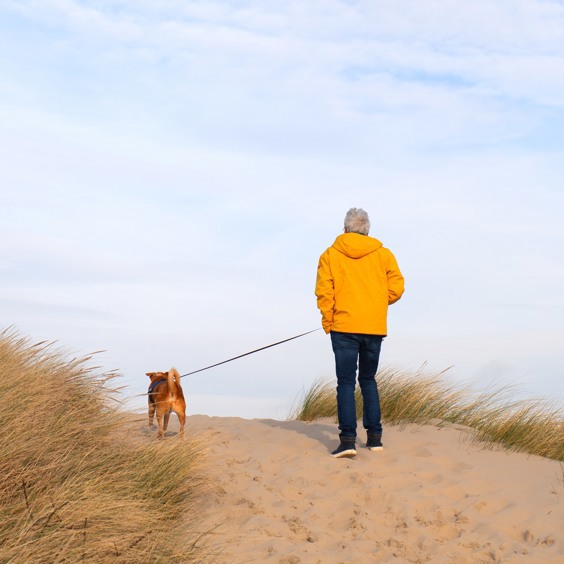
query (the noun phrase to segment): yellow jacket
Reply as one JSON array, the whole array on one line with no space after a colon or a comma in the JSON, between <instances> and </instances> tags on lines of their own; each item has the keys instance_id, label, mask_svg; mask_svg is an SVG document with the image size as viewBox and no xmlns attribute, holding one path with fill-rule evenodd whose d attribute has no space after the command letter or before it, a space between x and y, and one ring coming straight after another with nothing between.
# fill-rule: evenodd
<instances>
[{"instance_id":1,"label":"yellow jacket","mask_svg":"<svg viewBox=\"0 0 564 564\"><path fill-rule=\"evenodd\" d=\"M404 280L394 255L375 238L355 233L344 233L322 254L319 260L315 293L317 297L317 304L322 316L322 324L326 334L331 331L380 335L387 336L387 306L399 300L404 291Z\"/></svg>"}]
</instances>

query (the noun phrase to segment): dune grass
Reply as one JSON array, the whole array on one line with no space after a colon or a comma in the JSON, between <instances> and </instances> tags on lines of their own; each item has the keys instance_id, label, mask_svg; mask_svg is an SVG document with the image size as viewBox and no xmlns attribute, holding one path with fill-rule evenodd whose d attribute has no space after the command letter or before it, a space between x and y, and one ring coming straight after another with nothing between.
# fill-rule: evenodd
<instances>
[{"instance_id":1,"label":"dune grass","mask_svg":"<svg viewBox=\"0 0 564 564\"><path fill-rule=\"evenodd\" d=\"M187 441L180 441L173 437L162 441L136 441L127 436L126 415L121 412L112 387L116 374L100 372L99 367L89 367L90 358L73 359L46 343L33 344L12 330L0 332L0 364L2 375L0 446L0 508L0 562L11 563L32 562L200 562L205 549L195 517L206 482L199 470L198 444Z\"/></svg>"},{"instance_id":2,"label":"dune grass","mask_svg":"<svg viewBox=\"0 0 564 564\"><path fill-rule=\"evenodd\" d=\"M416 424L433 424L456 423L473 429L472 440L492 448L501 447L514 451L529 453L561 461L564 461L564 426L561 405L542 399L513 400L514 391L509 387L492 388L479 394L468 388L449 383L444 377L444 371L436 374L425 373L424 369L414 372L387 369L380 371L377 378L382 412L382 420L389 425ZM289 419L310 421L320 418L337 418L335 381L318 380L297 398L289 414ZM355 394L358 419L362 417L362 398L358 385Z\"/></svg>"}]
</instances>

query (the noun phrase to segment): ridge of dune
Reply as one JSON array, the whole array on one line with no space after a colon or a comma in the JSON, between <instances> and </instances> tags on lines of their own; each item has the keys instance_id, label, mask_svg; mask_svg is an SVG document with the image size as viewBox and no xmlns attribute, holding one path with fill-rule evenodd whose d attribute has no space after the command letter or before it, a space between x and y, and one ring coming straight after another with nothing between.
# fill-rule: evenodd
<instances>
[{"instance_id":1,"label":"ridge of dune","mask_svg":"<svg viewBox=\"0 0 564 564\"><path fill-rule=\"evenodd\" d=\"M363 448L365 437L360 429L356 459L335 459L328 454L337 443L337 425L328 419L311 423L197 415L188 417L187 432L206 444L206 469L211 485L203 518L204 530L214 530L211 543L218 549L214 562L245 563L272 562L283 564L311 563L440 562L564 562L564 497L563 467L559 462L528 455L472 446L467 440L469 431L457 425L384 427L384 452L372 452Z\"/></svg>"}]
</instances>

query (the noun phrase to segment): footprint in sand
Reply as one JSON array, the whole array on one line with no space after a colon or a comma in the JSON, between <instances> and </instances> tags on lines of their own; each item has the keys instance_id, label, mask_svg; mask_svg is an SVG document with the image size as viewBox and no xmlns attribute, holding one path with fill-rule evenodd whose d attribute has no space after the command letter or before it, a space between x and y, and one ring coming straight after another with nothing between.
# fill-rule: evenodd
<instances>
[{"instance_id":1,"label":"footprint in sand","mask_svg":"<svg viewBox=\"0 0 564 564\"><path fill-rule=\"evenodd\" d=\"M428 449L424 447L420 447L415 450L413 454L416 456L424 458L428 458L433 456L433 453Z\"/></svg>"},{"instance_id":2,"label":"footprint in sand","mask_svg":"<svg viewBox=\"0 0 564 564\"><path fill-rule=\"evenodd\" d=\"M476 511L486 515L494 515L508 508L511 504L504 500L494 500L488 501L480 501L474 504L473 507Z\"/></svg>"},{"instance_id":3,"label":"footprint in sand","mask_svg":"<svg viewBox=\"0 0 564 564\"><path fill-rule=\"evenodd\" d=\"M458 538L462 535L463 531L455 526L442 523L433 526L433 535L436 541L441 541L452 540Z\"/></svg>"},{"instance_id":4,"label":"footprint in sand","mask_svg":"<svg viewBox=\"0 0 564 564\"><path fill-rule=\"evenodd\" d=\"M453 501L458 501L465 500L473 494L469 494L467 488L459 485L453 485L442 488L441 493L446 496Z\"/></svg>"},{"instance_id":5,"label":"footprint in sand","mask_svg":"<svg viewBox=\"0 0 564 564\"><path fill-rule=\"evenodd\" d=\"M535 536L531 531L527 529L527 530L523 531L521 535L522 538L525 542L530 544L541 545L549 547L555 544L555 539L550 535L546 537L542 538Z\"/></svg>"},{"instance_id":6,"label":"footprint in sand","mask_svg":"<svg viewBox=\"0 0 564 564\"><path fill-rule=\"evenodd\" d=\"M429 485L430 484L438 484L444 481L444 477L440 474L435 472L418 472L413 474L415 478L419 480L421 484Z\"/></svg>"},{"instance_id":7,"label":"footprint in sand","mask_svg":"<svg viewBox=\"0 0 564 564\"><path fill-rule=\"evenodd\" d=\"M464 462L459 462L452 464L451 462L448 467L449 471L455 474L460 474L472 469L474 467L473 466Z\"/></svg>"},{"instance_id":8,"label":"footprint in sand","mask_svg":"<svg viewBox=\"0 0 564 564\"><path fill-rule=\"evenodd\" d=\"M299 536L308 542L317 542L317 537L305 526L299 517L288 517L283 514L282 518L286 523L290 531L295 534Z\"/></svg>"},{"instance_id":9,"label":"footprint in sand","mask_svg":"<svg viewBox=\"0 0 564 564\"><path fill-rule=\"evenodd\" d=\"M279 560L279 564L298 564L302 561L299 557L292 555L290 556L286 556Z\"/></svg>"}]
</instances>

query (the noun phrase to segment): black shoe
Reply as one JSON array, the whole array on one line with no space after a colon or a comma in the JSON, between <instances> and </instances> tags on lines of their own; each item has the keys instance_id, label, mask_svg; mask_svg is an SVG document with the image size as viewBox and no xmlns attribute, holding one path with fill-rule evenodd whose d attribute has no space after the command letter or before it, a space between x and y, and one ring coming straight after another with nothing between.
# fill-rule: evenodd
<instances>
[{"instance_id":1,"label":"black shoe","mask_svg":"<svg viewBox=\"0 0 564 564\"><path fill-rule=\"evenodd\" d=\"M370 450L373 451L382 451L383 449L383 445L381 441L381 435L372 435L368 434L367 437L366 447Z\"/></svg>"},{"instance_id":2,"label":"black shoe","mask_svg":"<svg viewBox=\"0 0 564 564\"><path fill-rule=\"evenodd\" d=\"M354 440L343 440L342 438L339 447L331 453L333 457L338 458L344 457L348 458L352 458L356 456L357 452L356 451L355 444Z\"/></svg>"}]
</instances>

